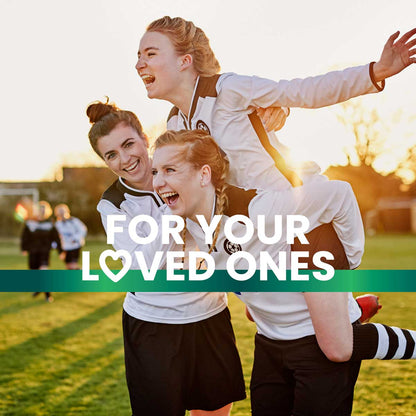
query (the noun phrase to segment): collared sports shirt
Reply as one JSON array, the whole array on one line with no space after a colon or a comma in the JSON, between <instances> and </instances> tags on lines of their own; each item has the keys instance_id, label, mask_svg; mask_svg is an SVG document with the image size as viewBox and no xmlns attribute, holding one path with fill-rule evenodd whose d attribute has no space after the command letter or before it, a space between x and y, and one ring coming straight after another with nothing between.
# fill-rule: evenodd
<instances>
[{"instance_id":1,"label":"collared sports shirt","mask_svg":"<svg viewBox=\"0 0 416 416\"><path fill-rule=\"evenodd\" d=\"M164 255L160 269L166 268L166 251L171 250L183 250L174 243L163 245L158 237L152 244L139 245L130 238L127 227L130 220L137 215L145 214L151 216L160 224L162 215L167 212L167 208L163 201L156 192L139 190L129 186L119 177L104 193L97 207L100 213L104 227L107 232L107 216L112 215L126 215L126 222L123 226L123 232L115 234L114 248L127 250L132 256L133 261L132 268L138 267L134 254L135 251L141 251L148 265L152 263L155 251L163 251ZM123 308L129 315L142 320L152 322L174 324L181 324L200 321L215 315L225 309L227 305L227 296L224 292L216 293L194 292L138 292L132 293L128 292L124 301ZM137 235L144 237L149 235L150 229L146 222L140 222L136 230Z\"/></svg>"},{"instance_id":2,"label":"collared sports shirt","mask_svg":"<svg viewBox=\"0 0 416 416\"><path fill-rule=\"evenodd\" d=\"M87 228L82 221L75 217L71 217L63 220L58 220L55 222L55 226L59 234L61 242L62 249L65 251L74 250L79 248L83 246L85 242L85 237L87 232Z\"/></svg>"},{"instance_id":3,"label":"collared sports shirt","mask_svg":"<svg viewBox=\"0 0 416 416\"><path fill-rule=\"evenodd\" d=\"M277 149L284 159L288 150L279 142L274 132L267 133L255 113L255 108L275 106L311 108L319 108L342 102L356 96L381 91L384 87L384 83L376 84L372 72L372 64L362 66L348 68L342 71L334 71L323 75L301 79L274 81L254 76L244 76L233 73L226 73L209 77L198 77L188 115L184 115L178 108L174 107L168 117L167 128L172 130L191 129L201 129L207 131L216 141L229 158L230 164L230 184L246 189L280 190L289 188L292 183L276 168L275 161L265 148L270 147ZM308 176L319 172L319 167L311 161L306 166L301 176L305 181ZM269 143L261 139L264 134Z\"/></svg>"},{"instance_id":4,"label":"collared sports shirt","mask_svg":"<svg viewBox=\"0 0 416 416\"><path fill-rule=\"evenodd\" d=\"M323 224L332 222L335 230L344 247L351 268L357 267L360 263L364 248L364 236L360 214L355 197L349 184L341 181L316 180L299 187L277 192L261 192L250 201L248 208L249 216L255 226L258 215L265 215L265 227L269 234L273 234L274 229L275 213L283 215L283 228L281 241L273 244L265 244L255 235L246 243L237 244L226 237L224 230L224 224L228 217L223 216L220 232L215 247L211 254L218 269L226 269L228 260L233 253L244 251L253 256L259 269L260 252L267 251L277 265L280 251L285 253L287 268L290 268L290 246L286 240L286 224L285 219L287 215L303 215L309 218L310 226L308 232ZM238 295L246 304L257 325L258 332L271 339L294 339L314 334L312 322L303 294L295 292L263 292L243 292ZM205 235L199 224L188 219L187 226L201 250L208 251L209 247L205 242ZM355 321L362 315L358 306L350 293L348 306L351 323ZM239 237L245 235L246 229L244 225L236 222L233 228L233 234ZM233 265L236 270L247 270L247 261L241 258Z\"/></svg>"}]
</instances>

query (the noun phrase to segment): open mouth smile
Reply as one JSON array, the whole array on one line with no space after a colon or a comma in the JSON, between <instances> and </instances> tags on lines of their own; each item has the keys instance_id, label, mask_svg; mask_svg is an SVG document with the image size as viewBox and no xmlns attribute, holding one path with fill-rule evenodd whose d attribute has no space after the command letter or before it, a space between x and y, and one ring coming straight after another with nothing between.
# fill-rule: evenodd
<instances>
[{"instance_id":1,"label":"open mouth smile","mask_svg":"<svg viewBox=\"0 0 416 416\"><path fill-rule=\"evenodd\" d=\"M179 195L175 192L167 192L163 193L160 193L160 195L165 202L170 207L174 206L177 201L179 197Z\"/></svg>"},{"instance_id":2,"label":"open mouth smile","mask_svg":"<svg viewBox=\"0 0 416 416\"><path fill-rule=\"evenodd\" d=\"M146 87L150 85L155 81L155 77L151 75L147 74L143 74L142 76L141 74L141 79L142 79Z\"/></svg>"},{"instance_id":3,"label":"open mouth smile","mask_svg":"<svg viewBox=\"0 0 416 416\"><path fill-rule=\"evenodd\" d=\"M135 162L131 165L123 169L125 171L128 173L130 173L135 170L138 166L140 162L138 159L136 162Z\"/></svg>"}]
</instances>

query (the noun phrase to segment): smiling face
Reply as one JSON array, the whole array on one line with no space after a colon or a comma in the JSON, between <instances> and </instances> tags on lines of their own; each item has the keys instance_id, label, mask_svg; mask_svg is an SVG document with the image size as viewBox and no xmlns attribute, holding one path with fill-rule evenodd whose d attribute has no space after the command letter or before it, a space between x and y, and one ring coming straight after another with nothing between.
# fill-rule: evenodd
<instances>
[{"instance_id":1,"label":"smiling face","mask_svg":"<svg viewBox=\"0 0 416 416\"><path fill-rule=\"evenodd\" d=\"M117 175L126 180L127 184L137 189L148 190L152 190L152 181L150 161L145 140L140 136L136 130L129 125L124 123L119 123L108 135L100 137L97 143L97 147L107 166Z\"/></svg>"},{"instance_id":2,"label":"smiling face","mask_svg":"<svg viewBox=\"0 0 416 416\"><path fill-rule=\"evenodd\" d=\"M159 194L170 208L173 214L188 218L195 220L197 215L204 215L209 221L210 219L215 196L215 190L211 182L211 171L209 166L205 165L200 168L196 168L190 163L184 160L184 153L185 147L177 145L167 145L157 149L154 154L153 159L152 171L153 177L153 187Z\"/></svg>"},{"instance_id":3,"label":"smiling face","mask_svg":"<svg viewBox=\"0 0 416 416\"><path fill-rule=\"evenodd\" d=\"M183 64L183 58L177 54L169 37L159 32L146 32L143 36L140 42L138 54L138 60L136 64L136 70L143 81L147 90L148 97L174 101L177 94L178 88L182 81L181 73L187 66Z\"/></svg>"}]
</instances>

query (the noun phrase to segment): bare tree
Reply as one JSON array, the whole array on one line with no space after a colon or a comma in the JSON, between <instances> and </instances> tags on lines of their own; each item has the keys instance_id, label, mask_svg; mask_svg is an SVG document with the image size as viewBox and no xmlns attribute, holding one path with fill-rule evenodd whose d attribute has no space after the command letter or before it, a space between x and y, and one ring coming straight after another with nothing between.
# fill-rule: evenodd
<instances>
[{"instance_id":1,"label":"bare tree","mask_svg":"<svg viewBox=\"0 0 416 416\"><path fill-rule=\"evenodd\" d=\"M410 183L416 176L416 145L409 146L409 137L404 137L403 132L406 120L403 120L403 113L400 111L383 118L377 110L364 107L362 100L354 100L342 104L342 110L338 118L354 136L354 145L344 149L349 163L345 166L332 166L325 172L330 178L345 180L351 184L357 197L361 210L363 214L375 208L380 198L401 197L405 195L402 191L404 177ZM390 171L379 167L388 159L390 159ZM415 176L409 175L411 171Z\"/></svg>"},{"instance_id":2,"label":"bare tree","mask_svg":"<svg viewBox=\"0 0 416 416\"><path fill-rule=\"evenodd\" d=\"M349 164L354 165L360 165L373 166L375 161L383 151L385 147L387 126L382 120L376 110L366 111L359 99L341 104L343 110L342 114L338 114L338 118L353 134L355 138L355 143L353 148L345 149Z\"/></svg>"},{"instance_id":3,"label":"bare tree","mask_svg":"<svg viewBox=\"0 0 416 416\"><path fill-rule=\"evenodd\" d=\"M409 172L413 178L413 179L416 178L416 145L413 145L407 149L406 156L401 160L397 166L396 171L399 176L409 176Z\"/></svg>"},{"instance_id":4,"label":"bare tree","mask_svg":"<svg viewBox=\"0 0 416 416\"><path fill-rule=\"evenodd\" d=\"M362 166L360 165L368 166L379 172L376 161L396 154L396 159L389 171L381 170L384 174L392 173L397 175L406 182L411 182L416 179L416 144L410 144L408 139L416 143L416 137L413 122L416 121L416 117L411 117L404 121L403 111L399 110L386 117L382 117L376 109L368 109L364 107L361 100L354 100L341 104L342 112L336 117L352 132L355 139L354 146L345 149L349 165ZM404 124L410 127L410 132L406 133L402 131L398 133L395 128L398 124Z\"/></svg>"}]
</instances>

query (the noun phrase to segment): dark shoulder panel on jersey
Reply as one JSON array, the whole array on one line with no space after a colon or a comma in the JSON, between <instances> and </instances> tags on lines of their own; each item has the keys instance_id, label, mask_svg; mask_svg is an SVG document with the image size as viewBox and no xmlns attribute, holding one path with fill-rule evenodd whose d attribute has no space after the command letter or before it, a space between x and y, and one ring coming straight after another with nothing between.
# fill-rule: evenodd
<instances>
[{"instance_id":1,"label":"dark shoulder panel on jersey","mask_svg":"<svg viewBox=\"0 0 416 416\"><path fill-rule=\"evenodd\" d=\"M216 85L221 74L217 74L209 77L200 77L198 83L193 99L189 119L192 119L196 108L197 103L199 98L212 97L217 97Z\"/></svg>"},{"instance_id":2,"label":"dark shoulder panel on jersey","mask_svg":"<svg viewBox=\"0 0 416 416\"><path fill-rule=\"evenodd\" d=\"M224 214L230 217L234 215L242 215L249 216L248 207L251 201L257 194L256 190L246 190L227 184L225 191L228 201L227 205L224 211Z\"/></svg>"},{"instance_id":3,"label":"dark shoulder panel on jersey","mask_svg":"<svg viewBox=\"0 0 416 416\"><path fill-rule=\"evenodd\" d=\"M294 170L290 169L287 165L284 159L275 147L272 146L265 128L260 118L255 111L248 115L251 124L259 140L263 147L272 158L274 161L276 167L282 174L290 182L293 187L301 186L303 183L301 179Z\"/></svg>"},{"instance_id":4,"label":"dark shoulder panel on jersey","mask_svg":"<svg viewBox=\"0 0 416 416\"><path fill-rule=\"evenodd\" d=\"M332 265L337 270L346 270L350 269L349 263L343 246L336 233L332 223L324 224L305 234L309 244L302 244L299 239L295 238L294 242L291 246L291 251L300 251L308 253L308 256L302 255L302 262L307 263L307 268L311 270L317 269L313 262L313 255L318 252L323 251L327 251L334 256L334 260L326 260L325 263Z\"/></svg>"},{"instance_id":5,"label":"dark shoulder panel on jersey","mask_svg":"<svg viewBox=\"0 0 416 416\"><path fill-rule=\"evenodd\" d=\"M178 115L179 111L178 107L174 106L171 110L168 116L167 121L168 123L170 119L175 116Z\"/></svg>"},{"instance_id":6,"label":"dark shoulder panel on jersey","mask_svg":"<svg viewBox=\"0 0 416 416\"><path fill-rule=\"evenodd\" d=\"M119 189L118 184L120 183L118 179L102 194L102 199L107 200L110 202L119 209L121 204L125 199L125 197L124 193L122 189Z\"/></svg>"},{"instance_id":7,"label":"dark shoulder panel on jersey","mask_svg":"<svg viewBox=\"0 0 416 416\"><path fill-rule=\"evenodd\" d=\"M136 191L123 185L118 178L102 195L102 199L108 200L110 202L120 210L121 203L126 199L125 196L126 193L133 196L138 197L148 197L152 198L155 204L159 207L163 205L163 202L160 197L157 197L154 192L140 191L138 190Z\"/></svg>"},{"instance_id":8,"label":"dark shoulder panel on jersey","mask_svg":"<svg viewBox=\"0 0 416 416\"><path fill-rule=\"evenodd\" d=\"M216 85L221 74L217 74L209 77L199 77L198 83L193 99L190 115L190 119L191 119L195 111L198 100L198 98L213 97L217 97ZM179 115L179 110L176 106L171 109L167 119L168 123L172 117Z\"/></svg>"},{"instance_id":9,"label":"dark shoulder panel on jersey","mask_svg":"<svg viewBox=\"0 0 416 416\"><path fill-rule=\"evenodd\" d=\"M221 74L217 74L212 76L206 77L200 77L196 91L195 96L204 98L207 97L217 97L217 94L216 85Z\"/></svg>"}]
</instances>

